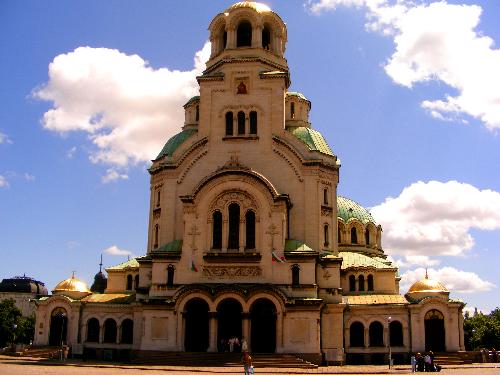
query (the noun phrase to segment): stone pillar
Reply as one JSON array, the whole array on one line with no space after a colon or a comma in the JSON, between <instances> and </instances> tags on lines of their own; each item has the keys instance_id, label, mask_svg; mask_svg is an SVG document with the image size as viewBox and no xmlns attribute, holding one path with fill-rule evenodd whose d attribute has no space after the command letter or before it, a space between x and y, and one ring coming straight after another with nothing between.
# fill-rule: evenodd
<instances>
[{"instance_id":1,"label":"stone pillar","mask_svg":"<svg viewBox=\"0 0 500 375\"><path fill-rule=\"evenodd\" d=\"M252 31L252 46L253 48L257 48L262 47L262 32L263 28L262 25L257 25Z\"/></svg>"},{"instance_id":2,"label":"stone pillar","mask_svg":"<svg viewBox=\"0 0 500 375\"><path fill-rule=\"evenodd\" d=\"M365 327L364 328L364 347L367 348L369 347L369 328Z\"/></svg>"},{"instance_id":3,"label":"stone pillar","mask_svg":"<svg viewBox=\"0 0 500 375\"><path fill-rule=\"evenodd\" d=\"M284 351L284 342L283 335L285 330L284 329L284 324L283 313L281 312L277 312L276 329L276 352L279 353L283 353Z\"/></svg>"},{"instance_id":4,"label":"stone pillar","mask_svg":"<svg viewBox=\"0 0 500 375\"><path fill-rule=\"evenodd\" d=\"M239 251L241 254L244 250L245 246L245 239L246 235L245 226L245 221L244 219L240 219L239 226Z\"/></svg>"},{"instance_id":5,"label":"stone pillar","mask_svg":"<svg viewBox=\"0 0 500 375\"><path fill-rule=\"evenodd\" d=\"M232 49L236 48L236 30L234 26L231 26L227 28L227 49Z\"/></svg>"},{"instance_id":6,"label":"stone pillar","mask_svg":"<svg viewBox=\"0 0 500 375\"><path fill-rule=\"evenodd\" d=\"M99 336L99 343L103 343L104 337L104 325L100 325Z\"/></svg>"},{"instance_id":7,"label":"stone pillar","mask_svg":"<svg viewBox=\"0 0 500 375\"><path fill-rule=\"evenodd\" d=\"M215 311L210 311L209 314L209 346L207 351L210 352L217 352L217 333L218 335L217 328L217 312Z\"/></svg>"},{"instance_id":8,"label":"stone pillar","mask_svg":"<svg viewBox=\"0 0 500 375\"><path fill-rule=\"evenodd\" d=\"M246 338L248 344L250 345L250 313L248 312L242 312L242 337Z\"/></svg>"},{"instance_id":9,"label":"stone pillar","mask_svg":"<svg viewBox=\"0 0 500 375\"><path fill-rule=\"evenodd\" d=\"M227 219L223 219L222 228L222 252L227 252L228 244L228 238L229 228L229 224Z\"/></svg>"}]
</instances>

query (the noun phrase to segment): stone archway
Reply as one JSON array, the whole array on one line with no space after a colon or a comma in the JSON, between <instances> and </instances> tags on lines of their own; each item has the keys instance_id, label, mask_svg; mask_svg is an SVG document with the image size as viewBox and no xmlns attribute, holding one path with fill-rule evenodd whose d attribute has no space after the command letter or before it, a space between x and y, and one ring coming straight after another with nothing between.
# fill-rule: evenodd
<instances>
[{"instance_id":1,"label":"stone archway","mask_svg":"<svg viewBox=\"0 0 500 375\"><path fill-rule=\"evenodd\" d=\"M186 303L183 314L185 330L184 335L184 347L186 352L206 352L209 346L209 306L205 300L198 298L194 298Z\"/></svg>"},{"instance_id":2,"label":"stone archway","mask_svg":"<svg viewBox=\"0 0 500 375\"><path fill-rule=\"evenodd\" d=\"M217 317L218 325L217 336L218 350L223 351L228 349L228 344L224 346L223 342L228 342L229 338L237 337L240 341L242 337L242 306L238 301L232 298L228 298L221 301L217 307ZM241 347L236 346L232 348L237 352Z\"/></svg>"},{"instance_id":3,"label":"stone archway","mask_svg":"<svg viewBox=\"0 0 500 375\"><path fill-rule=\"evenodd\" d=\"M57 307L52 311L51 316L50 322L49 345L52 346L61 346L62 344L67 342L67 331L68 315L66 310L61 307Z\"/></svg>"},{"instance_id":4,"label":"stone archway","mask_svg":"<svg viewBox=\"0 0 500 375\"><path fill-rule=\"evenodd\" d=\"M434 309L427 312L424 319L425 331L425 350L428 351L439 352L443 352L446 350L445 345L445 338L444 315L438 310Z\"/></svg>"},{"instance_id":5,"label":"stone archway","mask_svg":"<svg viewBox=\"0 0 500 375\"><path fill-rule=\"evenodd\" d=\"M253 303L250 309L251 327L251 351L259 353L274 353L276 350L276 328L277 312L274 303L265 298L260 298Z\"/></svg>"}]
</instances>

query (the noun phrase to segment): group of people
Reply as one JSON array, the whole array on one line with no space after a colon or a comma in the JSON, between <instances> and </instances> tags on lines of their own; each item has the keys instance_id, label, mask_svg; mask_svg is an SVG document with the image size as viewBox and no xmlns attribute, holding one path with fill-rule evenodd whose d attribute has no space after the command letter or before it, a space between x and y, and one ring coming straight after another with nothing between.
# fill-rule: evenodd
<instances>
[{"instance_id":1,"label":"group of people","mask_svg":"<svg viewBox=\"0 0 500 375\"><path fill-rule=\"evenodd\" d=\"M434 353L431 351L422 355L421 353L417 353L411 356L411 360L412 372L439 372L442 367L434 363Z\"/></svg>"},{"instance_id":2,"label":"group of people","mask_svg":"<svg viewBox=\"0 0 500 375\"><path fill-rule=\"evenodd\" d=\"M244 352L248 349L248 345L245 338L240 339L236 336L233 336L229 338L223 338L220 340L220 344L219 351L224 352Z\"/></svg>"}]
</instances>

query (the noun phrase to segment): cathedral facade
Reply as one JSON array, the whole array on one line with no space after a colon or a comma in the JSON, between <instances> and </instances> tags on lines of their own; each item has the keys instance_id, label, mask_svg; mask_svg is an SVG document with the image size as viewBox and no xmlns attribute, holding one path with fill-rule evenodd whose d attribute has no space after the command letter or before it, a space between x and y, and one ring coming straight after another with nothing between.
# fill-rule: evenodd
<instances>
[{"instance_id":1,"label":"cathedral facade","mask_svg":"<svg viewBox=\"0 0 500 375\"><path fill-rule=\"evenodd\" d=\"M149 169L151 175L148 243L145 255L106 269L109 280L92 291L74 276L58 284L51 295L37 299L35 345L67 343L75 354L100 350L123 351L136 355L149 351L180 352L220 352L222 343L231 337L246 338L251 352L294 353L314 362L374 362L385 360L390 345L394 357L403 359L408 353L427 350L456 352L464 349L462 303L449 299L449 291L441 284L426 278L413 285L405 296L400 294L398 268L387 259L382 246L382 229L367 210L352 200L337 195L340 167L339 160L322 135L312 127L309 118L311 103L302 93L288 91L290 74L284 55L288 31L282 19L265 5L241 1L216 16L209 25L211 56L202 75L197 77L201 93L184 104L185 121L181 132L169 139Z\"/></svg>"}]
</instances>

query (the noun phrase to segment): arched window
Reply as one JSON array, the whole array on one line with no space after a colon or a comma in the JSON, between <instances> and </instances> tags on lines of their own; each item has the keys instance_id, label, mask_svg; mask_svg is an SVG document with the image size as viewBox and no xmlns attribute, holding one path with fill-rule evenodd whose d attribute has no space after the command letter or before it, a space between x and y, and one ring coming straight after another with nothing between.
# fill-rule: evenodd
<instances>
[{"instance_id":1,"label":"arched window","mask_svg":"<svg viewBox=\"0 0 500 375\"><path fill-rule=\"evenodd\" d=\"M252 210L248 210L245 215L246 227L246 246L244 246L248 249L255 249L255 214Z\"/></svg>"},{"instance_id":2,"label":"arched window","mask_svg":"<svg viewBox=\"0 0 500 375\"><path fill-rule=\"evenodd\" d=\"M294 102L291 102L290 105L290 114L292 119L296 118L295 117L295 106Z\"/></svg>"},{"instance_id":3,"label":"arched window","mask_svg":"<svg viewBox=\"0 0 500 375\"><path fill-rule=\"evenodd\" d=\"M403 346L403 333L402 324L398 321L391 321L389 324L389 328L390 346Z\"/></svg>"},{"instance_id":4,"label":"arched window","mask_svg":"<svg viewBox=\"0 0 500 375\"><path fill-rule=\"evenodd\" d=\"M338 229L338 234L337 232L338 237L337 239L338 243L341 243L342 241L341 228L339 224Z\"/></svg>"},{"instance_id":5,"label":"arched window","mask_svg":"<svg viewBox=\"0 0 500 375\"><path fill-rule=\"evenodd\" d=\"M350 346L353 347L364 347L364 327L362 323L360 322L355 322L351 324L350 329Z\"/></svg>"},{"instance_id":6,"label":"arched window","mask_svg":"<svg viewBox=\"0 0 500 375\"><path fill-rule=\"evenodd\" d=\"M300 285L300 266L296 264L295 264L291 267L292 273L292 286L294 286L296 287Z\"/></svg>"},{"instance_id":7,"label":"arched window","mask_svg":"<svg viewBox=\"0 0 500 375\"><path fill-rule=\"evenodd\" d=\"M222 213L219 211L215 211L213 214L212 224L213 226L213 239L212 248L215 249L221 249L222 247Z\"/></svg>"},{"instance_id":8,"label":"arched window","mask_svg":"<svg viewBox=\"0 0 500 375\"><path fill-rule=\"evenodd\" d=\"M324 228L324 245L326 248L329 244L329 228L327 224L325 224L323 230Z\"/></svg>"},{"instance_id":9,"label":"arched window","mask_svg":"<svg viewBox=\"0 0 500 375\"><path fill-rule=\"evenodd\" d=\"M134 325L132 320L130 319L126 319L122 322L121 327L121 338L120 342L124 344L132 344L133 342L133 327Z\"/></svg>"},{"instance_id":10,"label":"arched window","mask_svg":"<svg viewBox=\"0 0 500 375\"><path fill-rule=\"evenodd\" d=\"M157 190L157 195L156 206L159 207L160 205L161 191L159 190Z\"/></svg>"},{"instance_id":11,"label":"arched window","mask_svg":"<svg viewBox=\"0 0 500 375\"><path fill-rule=\"evenodd\" d=\"M134 289L137 289L139 286L139 275L137 275L139 274L135 275L134 280Z\"/></svg>"},{"instance_id":12,"label":"arched window","mask_svg":"<svg viewBox=\"0 0 500 375\"><path fill-rule=\"evenodd\" d=\"M195 121L197 121L198 123L199 119L199 105L196 105L196 108Z\"/></svg>"},{"instance_id":13,"label":"arched window","mask_svg":"<svg viewBox=\"0 0 500 375\"><path fill-rule=\"evenodd\" d=\"M384 346L383 339L383 324L377 321L375 321L370 324L369 329L369 343L371 347L377 347Z\"/></svg>"},{"instance_id":14,"label":"arched window","mask_svg":"<svg viewBox=\"0 0 500 375\"><path fill-rule=\"evenodd\" d=\"M271 46L270 47L271 39L271 34L269 28L265 25L262 31L262 46L265 50L269 50Z\"/></svg>"},{"instance_id":15,"label":"arched window","mask_svg":"<svg viewBox=\"0 0 500 375\"><path fill-rule=\"evenodd\" d=\"M225 30L223 33L222 44L223 42L222 49L225 49L227 45L227 33Z\"/></svg>"},{"instance_id":16,"label":"arched window","mask_svg":"<svg viewBox=\"0 0 500 375\"><path fill-rule=\"evenodd\" d=\"M373 291L374 289L374 280L373 275L368 275L367 278L367 290L369 291Z\"/></svg>"},{"instance_id":17,"label":"arched window","mask_svg":"<svg viewBox=\"0 0 500 375\"><path fill-rule=\"evenodd\" d=\"M323 192L324 204L324 205L328 205L329 204L328 201L329 203L328 196L328 190L326 187Z\"/></svg>"},{"instance_id":18,"label":"arched window","mask_svg":"<svg viewBox=\"0 0 500 375\"><path fill-rule=\"evenodd\" d=\"M251 111L250 114L250 129L249 133L252 134L257 134L257 112L255 111Z\"/></svg>"},{"instance_id":19,"label":"arched window","mask_svg":"<svg viewBox=\"0 0 500 375\"><path fill-rule=\"evenodd\" d=\"M350 275L349 278L349 290L351 291L355 291L356 289L355 285L356 281L356 279L354 275Z\"/></svg>"},{"instance_id":20,"label":"arched window","mask_svg":"<svg viewBox=\"0 0 500 375\"><path fill-rule=\"evenodd\" d=\"M251 46L252 36L252 27L249 21L243 21L238 25L237 32L237 47L242 47Z\"/></svg>"},{"instance_id":21,"label":"arched window","mask_svg":"<svg viewBox=\"0 0 500 375\"><path fill-rule=\"evenodd\" d=\"M92 318L88 320L87 325L87 342L93 342L98 343L99 341L100 331L100 327L99 322L96 318Z\"/></svg>"},{"instance_id":22,"label":"arched window","mask_svg":"<svg viewBox=\"0 0 500 375\"><path fill-rule=\"evenodd\" d=\"M127 275L126 290L132 290L132 283L133 279L131 274Z\"/></svg>"},{"instance_id":23,"label":"arched window","mask_svg":"<svg viewBox=\"0 0 500 375\"><path fill-rule=\"evenodd\" d=\"M117 331L117 326L115 320L110 318L105 321L104 326L104 338L103 342L106 343L116 343Z\"/></svg>"},{"instance_id":24,"label":"arched window","mask_svg":"<svg viewBox=\"0 0 500 375\"><path fill-rule=\"evenodd\" d=\"M171 263L167 268L167 286L172 287L174 283L174 276L175 268Z\"/></svg>"},{"instance_id":25,"label":"arched window","mask_svg":"<svg viewBox=\"0 0 500 375\"><path fill-rule=\"evenodd\" d=\"M357 232L355 227L352 227L351 230L351 242L352 244L356 244L358 243L357 236Z\"/></svg>"},{"instance_id":26,"label":"arched window","mask_svg":"<svg viewBox=\"0 0 500 375\"><path fill-rule=\"evenodd\" d=\"M365 244L368 245L370 244L370 233L368 228L366 228L365 233Z\"/></svg>"},{"instance_id":27,"label":"arched window","mask_svg":"<svg viewBox=\"0 0 500 375\"><path fill-rule=\"evenodd\" d=\"M154 248L158 248L159 238L159 226L157 223L154 228Z\"/></svg>"},{"instance_id":28,"label":"arched window","mask_svg":"<svg viewBox=\"0 0 500 375\"><path fill-rule=\"evenodd\" d=\"M240 206L236 203L231 203L229 206L229 223L228 246L229 249L239 249L239 233L240 211Z\"/></svg>"},{"instance_id":29,"label":"arched window","mask_svg":"<svg viewBox=\"0 0 500 375\"><path fill-rule=\"evenodd\" d=\"M237 127L238 135L241 135L245 134L245 115L243 111L239 111L237 115L237 121L238 125Z\"/></svg>"},{"instance_id":30,"label":"arched window","mask_svg":"<svg viewBox=\"0 0 500 375\"><path fill-rule=\"evenodd\" d=\"M364 286L365 280L364 275L359 275L358 280L358 290L360 291L364 291L365 289L365 284Z\"/></svg>"},{"instance_id":31,"label":"arched window","mask_svg":"<svg viewBox=\"0 0 500 375\"><path fill-rule=\"evenodd\" d=\"M225 116L226 126L226 135L229 136L233 135L233 113L231 112L227 112Z\"/></svg>"}]
</instances>

